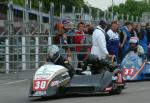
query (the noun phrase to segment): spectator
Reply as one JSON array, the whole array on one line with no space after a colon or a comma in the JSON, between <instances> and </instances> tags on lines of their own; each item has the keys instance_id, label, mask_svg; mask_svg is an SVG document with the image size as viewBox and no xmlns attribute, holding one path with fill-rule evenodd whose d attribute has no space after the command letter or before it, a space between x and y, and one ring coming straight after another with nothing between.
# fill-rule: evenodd
<instances>
[{"instance_id":1,"label":"spectator","mask_svg":"<svg viewBox=\"0 0 150 103\"><path fill-rule=\"evenodd\" d=\"M88 54L91 52L91 48L92 40L92 35L94 31L94 28L93 27L89 27L87 31L88 35L88 37L87 35L84 41L84 44L89 44L89 46L87 46L87 51L90 52L86 54Z\"/></svg>"},{"instance_id":2,"label":"spectator","mask_svg":"<svg viewBox=\"0 0 150 103\"><path fill-rule=\"evenodd\" d=\"M148 48L148 52L150 55L150 24L148 23L146 23L146 32L147 38Z\"/></svg>"},{"instance_id":3,"label":"spectator","mask_svg":"<svg viewBox=\"0 0 150 103\"><path fill-rule=\"evenodd\" d=\"M75 52L75 46L71 44L75 44L74 36L75 34L75 29L73 23L68 19L70 18L67 19L63 19L62 22L64 25L64 27L66 31L67 39L69 46L69 47L71 51L71 55L72 59L70 60L74 61L77 61L77 56ZM71 63L74 68L77 68L78 63L75 63L73 62Z\"/></svg>"},{"instance_id":4,"label":"spectator","mask_svg":"<svg viewBox=\"0 0 150 103\"><path fill-rule=\"evenodd\" d=\"M78 30L76 30L75 35L76 33L75 40L75 44L77 44L76 48L76 52L78 53L87 52L85 47L81 46L82 45L84 40L86 36L84 34L84 28L85 26L83 22L78 23L78 27L77 25ZM84 57L85 59L85 54L78 54L77 53L77 57L79 61L83 61ZM78 63L78 67L80 68L81 67L81 63Z\"/></svg>"},{"instance_id":5,"label":"spectator","mask_svg":"<svg viewBox=\"0 0 150 103\"><path fill-rule=\"evenodd\" d=\"M94 31L92 37L92 45L91 54L93 54L97 56L100 60L103 59L105 59L108 54L108 52L106 46L105 30L106 26L106 22L102 20L101 20L99 24L95 30Z\"/></svg>"},{"instance_id":6,"label":"spectator","mask_svg":"<svg viewBox=\"0 0 150 103\"><path fill-rule=\"evenodd\" d=\"M65 31L64 25L60 23L57 23L55 27L56 31L56 36L54 38L54 44L56 44L60 45L60 52L63 53L67 53L67 55L63 55L66 57L67 56L70 61L71 59L71 51L68 45L68 39L66 34L64 33Z\"/></svg>"},{"instance_id":7,"label":"spectator","mask_svg":"<svg viewBox=\"0 0 150 103\"><path fill-rule=\"evenodd\" d=\"M122 56L123 58L126 54L129 48L129 42L131 35L131 30L133 29L132 24L133 23L127 22L126 22L124 27L123 25L123 27L120 34L120 47L122 50Z\"/></svg>"},{"instance_id":8,"label":"spectator","mask_svg":"<svg viewBox=\"0 0 150 103\"><path fill-rule=\"evenodd\" d=\"M118 30L118 26L117 21L113 21L111 24L111 28L107 31L108 37L109 35L109 40L107 46L107 47L109 54L114 55L116 56L117 60L118 61L119 61L118 57L119 47L119 35L117 31Z\"/></svg>"},{"instance_id":9,"label":"spectator","mask_svg":"<svg viewBox=\"0 0 150 103\"><path fill-rule=\"evenodd\" d=\"M147 38L146 31L145 27L146 27L145 23L142 23L141 25L141 29L139 31L138 35L139 39L139 43L143 48L145 53L147 54L148 52L148 47Z\"/></svg>"},{"instance_id":10,"label":"spectator","mask_svg":"<svg viewBox=\"0 0 150 103\"><path fill-rule=\"evenodd\" d=\"M135 23L133 23L132 27L133 25L133 28L131 32L131 37L137 37L137 24Z\"/></svg>"},{"instance_id":11,"label":"spectator","mask_svg":"<svg viewBox=\"0 0 150 103\"><path fill-rule=\"evenodd\" d=\"M87 34L88 34L88 30L91 26L91 24L90 23L86 23L84 30L84 33Z\"/></svg>"},{"instance_id":12,"label":"spectator","mask_svg":"<svg viewBox=\"0 0 150 103\"><path fill-rule=\"evenodd\" d=\"M73 27L73 23L69 20L65 19L63 19L62 22L64 26L67 36L68 40L68 44L74 44L74 37L73 36L75 31ZM74 48L74 46L69 46L72 51L76 50Z\"/></svg>"}]
</instances>

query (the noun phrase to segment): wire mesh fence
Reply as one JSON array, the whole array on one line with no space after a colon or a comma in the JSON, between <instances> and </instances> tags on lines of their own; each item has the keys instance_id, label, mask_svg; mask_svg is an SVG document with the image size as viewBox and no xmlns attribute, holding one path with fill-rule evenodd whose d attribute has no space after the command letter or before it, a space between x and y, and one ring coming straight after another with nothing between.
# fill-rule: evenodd
<instances>
[{"instance_id":1,"label":"wire mesh fence","mask_svg":"<svg viewBox=\"0 0 150 103\"><path fill-rule=\"evenodd\" d=\"M45 62L47 51L48 46L54 44L53 39L56 35L55 34L55 24L62 21L67 19L71 23L70 27L71 29L75 29L78 23L82 21L82 22L93 25L94 28L97 24L98 26L99 19L104 18L102 19L107 19L107 21L111 21L112 17L108 18L105 14L103 17L96 16L98 17L94 20L91 15L91 11L89 9L89 13L84 13L84 12L81 8L81 12L76 12L74 5L72 8L72 12L71 13L67 13L66 14L64 10L61 11L61 16L57 18L54 14L55 10L54 9L55 4L51 3L49 13L44 13L42 12L42 8L39 3L39 9L35 10L28 8L28 4L26 2L24 6L25 7L23 7L13 4L13 2L8 2L10 3L6 3L0 4L0 6L4 8L5 12L0 12L0 73L3 78L3 73L10 74L14 72L15 76L10 76L10 78L23 78L21 77L29 78L28 74L30 74L30 71L34 71ZM77 60L77 54L87 54L87 52L76 52L76 50L72 50L71 53L73 58L71 62L73 63L74 68L77 68L77 62L81 62ZM77 46L82 46L84 47L91 46L91 44L77 44L71 43L70 42L69 47L74 48ZM73 33L66 33L68 37L74 38L75 34ZM62 44L57 44L59 47L63 46L67 46ZM90 35L85 35L88 36ZM67 53L62 53L65 54Z\"/></svg>"}]
</instances>

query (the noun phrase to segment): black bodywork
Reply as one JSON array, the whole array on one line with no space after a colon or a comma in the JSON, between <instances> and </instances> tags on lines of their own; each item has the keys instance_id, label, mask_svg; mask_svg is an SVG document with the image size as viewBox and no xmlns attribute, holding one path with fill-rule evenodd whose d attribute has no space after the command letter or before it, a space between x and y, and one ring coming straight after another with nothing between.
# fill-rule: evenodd
<instances>
[{"instance_id":1,"label":"black bodywork","mask_svg":"<svg viewBox=\"0 0 150 103\"><path fill-rule=\"evenodd\" d=\"M64 77L63 78L62 74L58 75L50 82L48 87L46 91L45 89L45 94L39 95L33 95L35 91L34 92L32 88L33 84L31 84L31 88L30 91L29 96L48 96L58 95L71 94L77 94L94 93L105 93L116 94L120 94L125 85L125 83L121 73L120 69L115 68L107 69L107 67L104 67L104 69L100 68L100 72L99 72L96 74L87 75L85 74L80 73L80 75L77 74L72 77L68 79L65 79L69 77L69 75L67 75ZM57 85L53 86L50 85L52 81L62 81L63 80L65 80ZM90 65L90 67L94 67L94 64L86 63L86 66Z\"/></svg>"}]
</instances>

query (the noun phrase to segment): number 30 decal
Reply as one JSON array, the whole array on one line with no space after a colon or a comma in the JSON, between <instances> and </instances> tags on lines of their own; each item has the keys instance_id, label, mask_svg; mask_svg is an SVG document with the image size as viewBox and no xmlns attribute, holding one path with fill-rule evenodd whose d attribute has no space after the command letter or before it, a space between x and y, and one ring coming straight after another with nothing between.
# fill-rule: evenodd
<instances>
[{"instance_id":1,"label":"number 30 decal","mask_svg":"<svg viewBox=\"0 0 150 103\"><path fill-rule=\"evenodd\" d=\"M45 90L47 88L48 80L34 80L34 82L33 89L36 90Z\"/></svg>"}]
</instances>

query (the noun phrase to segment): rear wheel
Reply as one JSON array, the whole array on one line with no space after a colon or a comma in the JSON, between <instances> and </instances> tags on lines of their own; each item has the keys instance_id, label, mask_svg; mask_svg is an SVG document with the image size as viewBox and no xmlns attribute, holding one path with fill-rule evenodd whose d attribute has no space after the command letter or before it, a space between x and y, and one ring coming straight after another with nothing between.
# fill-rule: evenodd
<instances>
[{"instance_id":1,"label":"rear wheel","mask_svg":"<svg viewBox=\"0 0 150 103\"><path fill-rule=\"evenodd\" d=\"M117 88L111 91L110 94L113 95L121 94L122 90L122 88L121 87L117 87Z\"/></svg>"}]
</instances>

